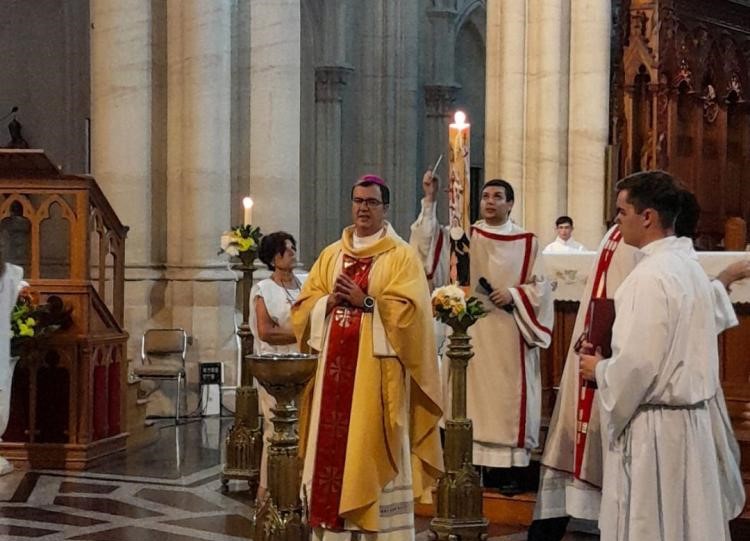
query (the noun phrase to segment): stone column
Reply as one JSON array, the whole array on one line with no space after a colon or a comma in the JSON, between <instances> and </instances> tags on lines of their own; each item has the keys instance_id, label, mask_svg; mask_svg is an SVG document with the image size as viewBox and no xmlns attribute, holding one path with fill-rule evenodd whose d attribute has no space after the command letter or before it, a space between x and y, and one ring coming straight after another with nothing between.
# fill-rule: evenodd
<instances>
[{"instance_id":1,"label":"stone column","mask_svg":"<svg viewBox=\"0 0 750 541\"><path fill-rule=\"evenodd\" d=\"M359 108L363 121L359 123L357 137L358 173L373 172L382 175L390 184L392 201L387 217L401 236L408 238L410 225L416 217L418 184L421 176L417 168L418 82L418 51L420 2L394 2L390 0L374 0L362 3L360 24L368 31L362 33L359 46L361 55L357 63L360 95Z\"/></svg>"},{"instance_id":2,"label":"stone column","mask_svg":"<svg viewBox=\"0 0 750 541\"><path fill-rule=\"evenodd\" d=\"M301 15L300 0L254 0L250 3L251 81L250 108L250 172L251 192L256 204L253 211L254 221L266 232L283 229L299 239L300 229L300 126ZM305 204L306 213L322 209L311 209ZM312 140L304 144L315 144Z\"/></svg>"},{"instance_id":3,"label":"stone column","mask_svg":"<svg viewBox=\"0 0 750 541\"><path fill-rule=\"evenodd\" d=\"M230 160L230 0L203 1L199 0L173 0L168 3L168 201L168 264L186 267L202 267L207 264L221 264L216 252L219 235L229 226Z\"/></svg>"},{"instance_id":4,"label":"stone column","mask_svg":"<svg viewBox=\"0 0 750 541\"><path fill-rule=\"evenodd\" d=\"M154 221L155 205L159 204L156 194L158 181L154 177L154 146L154 121L152 108L154 88L152 73L153 53L152 33L154 21L150 0L93 0L90 4L91 30L90 34L91 64L91 158L92 172L122 223L130 227L126 243L124 324L129 333L128 358L138 358L141 334L148 325L152 287L162 274L153 268L160 248L159 223Z\"/></svg>"},{"instance_id":5,"label":"stone column","mask_svg":"<svg viewBox=\"0 0 750 541\"><path fill-rule=\"evenodd\" d=\"M438 157L443 153L443 158L437 174L442 179L437 195L438 206L437 210L440 223L448 223L447 197L443 189L448 186L448 166L449 162L448 147L448 126L455 111L454 103L458 89L457 85L425 85L425 111L426 115L424 145L424 163L421 170L418 169L418 177L415 181L419 184L420 176L427 167L433 167ZM421 198L421 187L418 186L418 198Z\"/></svg>"},{"instance_id":6,"label":"stone column","mask_svg":"<svg viewBox=\"0 0 750 541\"><path fill-rule=\"evenodd\" d=\"M312 209L317 209L314 223L313 246L306 248L316 254L341 234L341 218L338 211L342 206L343 201L348 199L347 184L342 178L342 92L353 69L345 66L322 66L315 69L315 188L311 195Z\"/></svg>"},{"instance_id":7,"label":"stone column","mask_svg":"<svg viewBox=\"0 0 750 541\"><path fill-rule=\"evenodd\" d=\"M570 113L568 155L568 213L575 221L575 237L590 249L595 249L601 239L604 228L604 218L602 211L605 199L605 150L608 142L609 102L611 3L597 0L574 0L571 4L570 97Z\"/></svg>"},{"instance_id":8,"label":"stone column","mask_svg":"<svg viewBox=\"0 0 750 541\"><path fill-rule=\"evenodd\" d=\"M227 270L226 260L216 255L220 234L230 226L230 170L231 0L170 0L167 4L167 61L168 79L167 134L167 288L164 305L171 306L171 325L184 327L195 339L188 369L188 381L196 381L197 351L201 360L233 361L227 364L228 383L233 380L236 355L234 324L235 274Z\"/></svg>"},{"instance_id":9,"label":"stone column","mask_svg":"<svg viewBox=\"0 0 750 541\"><path fill-rule=\"evenodd\" d=\"M90 39L91 51L91 136L92 172L122 222L130 227L127 240L126 261L128 268L145 266L151 263L151 193L152 187L151 164L151 105L152 101L151 72L151 2L147 0L92 0L90 5L91 27Z\"/></svg>"},{"instance_id":10,"label":"stone column","mask_svg":"<svg viewBox=\"0 0 750 541\"><path fill-rule=\"evenodd\" d=\"M525 165L525 182L521 202L524 208L524 227L537 234L542 245L554 239L554 222L557 216L566 210L567 188L567 139L568 103L569 36L568 32L570 0L528 0L526 106L526 125L524 161Z\"/></svg>"},{"instance_id":11,"label":"stone column","mask_svg":"<svg viewBox=\"0 0 750 541\"><path fill-rule=\"evenodd\" d=\"M485 179L504 178L515 186L519 199L524 193L524 168L523 163L524 149L526 74L526 6L524 1L489 1L487 5L486 95L485 146ZM523 224L524 220L523 204L513 209L513 218Z\"/></svg>"}]
</instances>

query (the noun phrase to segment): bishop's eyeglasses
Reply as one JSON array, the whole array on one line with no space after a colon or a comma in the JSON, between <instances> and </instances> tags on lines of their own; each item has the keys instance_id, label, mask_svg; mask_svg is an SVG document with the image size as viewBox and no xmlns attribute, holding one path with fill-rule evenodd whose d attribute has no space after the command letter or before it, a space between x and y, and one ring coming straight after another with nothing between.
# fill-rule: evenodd
<instances>
[{"instance_id":1,"label":"bishop's eyeglasses","mask_svg":"<svg viewBox=\"0 0 750 541\"><path fill-rule=\"evenodd\" d=\"M364 199L365 198L353 197L352 202L356 205L360 207L375 208L384 203L377 199L372 198L368 198Z\"/></svg>"}]
</instances>

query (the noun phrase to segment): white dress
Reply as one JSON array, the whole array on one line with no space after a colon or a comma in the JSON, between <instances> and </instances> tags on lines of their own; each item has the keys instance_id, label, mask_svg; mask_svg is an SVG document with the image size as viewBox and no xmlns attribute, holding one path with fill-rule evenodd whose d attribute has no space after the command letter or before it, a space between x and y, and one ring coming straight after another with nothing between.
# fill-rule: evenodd
<instances>
[{"instance_id":1,"label":"white dress","mask_svg":"<svg viewBox=\"0 0 750 541\"><path fill-rule=\"evenodd\" d=\"M0 280L0 439L6 428L9 419L10 397L14 364L13 366L10 356L10 343L11 337L10 316L18 296L18 288L23 276L23 268L7 263L4 272ZM0 475L11 471L12 467L6 459L0 457Z\"/></svg>"},{"instance_id":2,"label":"white dress","mask_svg":"<svg viewBox=\"0 0 750 541\"><path fill-rule=\"evenodd\" d=\"M249 324L254 337L254 353L290 353L299 352L297 344L279 345L270 345L259 338L255 308L255 301L259 296L263 299L268 313L272 320L281 327L291 328L290 317L291 306L299 295L302 279L296 277L298 282L296 287L287 289L279 285L270 278L262 280L253 286L250 297L250 307ZM267 488L267 452L268 442L273 434L272 414L271 408L275 406L275 400L262 386L258 385L259 402L263 419L263 448L259 483L261 487Z\"/></svg>"}]
</instances>

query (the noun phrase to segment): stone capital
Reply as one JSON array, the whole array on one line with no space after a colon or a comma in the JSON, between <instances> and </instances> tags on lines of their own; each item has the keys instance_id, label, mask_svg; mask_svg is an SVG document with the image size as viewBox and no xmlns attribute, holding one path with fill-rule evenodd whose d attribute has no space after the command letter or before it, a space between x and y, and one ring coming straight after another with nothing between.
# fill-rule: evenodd
<instances>
[{"instance_id":1,"label":"stone capital","mask_svg":"<svg viewBox=\"0 0 750 541\"><path fill-rule=\"evenodd\" d=\"M426 115L429 117L448 117L453 113L452 106L455 101L457 92L460 87L455 85L424 85L425 95Z\"/></svg>"},{"instance_id":2,"label":"stone capital","mask_svg":"<svg viewBox=\"0 0 750 541\"><path fill-rule=\"evenodd\" d=\"M343 89L346 85L351 74L354 71L352 67L338 65L340 66L320 66L315 68L315 98L316 102L341 102L343 98Z\"/></svg>"}]
</instances>

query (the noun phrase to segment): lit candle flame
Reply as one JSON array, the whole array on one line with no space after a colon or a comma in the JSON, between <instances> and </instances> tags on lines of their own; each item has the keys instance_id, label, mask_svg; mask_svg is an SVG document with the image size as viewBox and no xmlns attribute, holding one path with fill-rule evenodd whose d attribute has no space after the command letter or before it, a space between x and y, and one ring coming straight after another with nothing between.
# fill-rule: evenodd
<instances>
[{"instance_id":1,"label":"lit candle flame","mask_svg":"<svg viewBox=\"0 0 750 541\"><path fill-rule=\"evenodd\" d=\"M459 110L455 112L454 118L454 122L459 129L465 127L466 125L465 123L466 117L465 113Z\"/></svg>"},{"instance_id":2,"label":"lit candle flame","mask_svg":"<svg viewBox=\"0 0 750 541\"><path fill-rule=\"evenodd\" d=\"M245 209L249 209L253 207L253 201L251 197L244 197L242 201L243 206Z\"/></svg>"}]
</instances>

